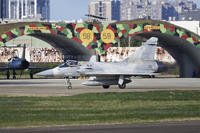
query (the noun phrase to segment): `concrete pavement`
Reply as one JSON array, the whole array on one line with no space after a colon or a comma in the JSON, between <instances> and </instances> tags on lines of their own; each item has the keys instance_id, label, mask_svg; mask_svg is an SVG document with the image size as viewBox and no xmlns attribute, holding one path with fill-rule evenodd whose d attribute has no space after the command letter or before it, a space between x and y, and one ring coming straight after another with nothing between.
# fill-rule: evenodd
<instances>
[{"instance_id":1,"label":"concrete pavement","mask_svg":"<svg viewBox=\"0 0 200 133\"><path fill-rule=\"evenodd\" d=\"M127 85L127 88L123 90L120 89L116 86L112 86L110 89L106 90L101 87L91 87L83 86L81 83L85 80L72 80L73 88L74 89L70 89L70 90L66 88L65 80L63 79L39 79L29 80L31 79L25 80L20 79L18 80L0 80L0 95L3 96L69 96L81 94L86 93L94 93L115 92L130 92L145 91L166 90L200 90L200 79L190 79L168 78L157 78L155 79L133 79L133 82Z\"/></svg>"}]
</instances>

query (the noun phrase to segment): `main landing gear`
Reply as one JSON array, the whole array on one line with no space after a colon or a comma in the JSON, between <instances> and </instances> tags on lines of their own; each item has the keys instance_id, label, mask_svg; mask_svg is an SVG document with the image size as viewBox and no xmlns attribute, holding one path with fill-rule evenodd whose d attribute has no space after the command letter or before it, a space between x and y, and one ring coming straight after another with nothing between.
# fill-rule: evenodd
<instances>
[{"instance_id":1,"label":"main landing gear","mask_svg":"<svg viewBox=\"0 0 200 133\"><path fill-rule=\"evenodd\" d=\"M10 79L11 74L10 70L6 70L6 74L5 72L6 76L7 77L5 78ZM16 79L17 78L16 75L17 75L16 70L12 70L13 74L13 77L11 78ZM29 74L31 80L32 79L35 78L33 76L34 74L32 70L31 70ZM20 73L20 79L22 77L23 71L22 69Z\"/></svg>"},{"instance_id":2,"label":"main landing gear","mask_svg":"<svg viewBox=\"0 0 200 133\"><path fill-rule=\"evenodd\" d=\"M17 71L13 70L13 79L16 79L16 72Z\"/></svg>"},{"instance_id":3,"label":"main landing gear","mask_svg":"<svg viewBox=\"0 0 200 133\"><path fill-rule=\"evenodd\" d=\"M70 78L65 77L66 83L66 85L68 89L72 89L72 84L70 80Z\"/></svg>"},{"instance_id":4,"label":"main landing gear","mask_svg":"<svg viewBox=\"0 0 200 133\"><path fill-rule=\"evenodd\" d=\"M8 70L7 69L6 74L7 79L10 79L10 71Z\"/></svg>"},{"instance_id":5,"label":"main landing gear","mask_svg":"<svg viewBox=\"0 0 200 133\"><path fill-rule=\"evenodd\" d=\"M30 79L34 79L33 75L33 71L31 69L29 73Z\"/></svg>"},{"instance_id":6,"label":"main landing gear","mask_svg":"<svg viewBox=\"0 0 200 133\"><path fill-rule=\"evenodd\" d=\"M126 84L121 84L123 85L119 85L117 86L121 89L125 89L126 88Z\"/></svg>"},{"instance_id":7,"label":"main landing gear","mask_svg":"<svg viewBox=\"0 0 200 133\"><path fill-rule=\"evenodd\" d=\"M8 69L6 72L6 78L9 79L10 79L10 71ZM16 72L17 71L13 70L13 79L16 79Z\"/></svg>"},{"instance_id":8,"label":"main landing gear","mask_svg":"<svg viewBox=\"0 0 200 133\"><path fill-rule=\"evenodd\" d=\"M111 87L108 85L103 85L104 90L105 89L109 89Z\"/></svg>"},{"instance_id":9,"label":"main landing gear","mask_svg":"<svg viewBox=\"0 0 200 133\"><path fill-rule=\"evenodd\" d=\"M121 89L125 89L126 88L126 84L121 84L123 85L119 85L117 86ZM110 85L103 85L102 87L105 89L109 89L110 87Z\"/></svg>"}]
</instances>

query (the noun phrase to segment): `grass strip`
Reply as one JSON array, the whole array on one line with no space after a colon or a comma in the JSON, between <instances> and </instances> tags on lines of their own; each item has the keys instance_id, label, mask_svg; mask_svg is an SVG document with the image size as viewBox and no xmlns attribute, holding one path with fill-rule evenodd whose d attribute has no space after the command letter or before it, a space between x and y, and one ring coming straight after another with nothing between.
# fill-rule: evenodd
<instances>
[{"instance_id":1,"label":"grass strip","mask_svg":"<svg viewBox=\"0 0 200 133\"><path fill-rule=\"evenodd\" d=\"M22 127L33 126L56 125L69 125L92 124L127 124L145 122L167 121L182 120L187 120L200 119L200 91L158 91L156 92L150 92L116 93L90 94L84 94L76 96L66 97L0 97L0 127Z\"/></svg>"}]
</instances>

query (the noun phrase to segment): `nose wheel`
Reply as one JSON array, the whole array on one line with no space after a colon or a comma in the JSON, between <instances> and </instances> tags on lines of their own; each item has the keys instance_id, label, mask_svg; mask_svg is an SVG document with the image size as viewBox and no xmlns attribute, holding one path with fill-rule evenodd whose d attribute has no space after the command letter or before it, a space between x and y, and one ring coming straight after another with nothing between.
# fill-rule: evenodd
<instances>
[{"instance_id":1,"label":"nose wheel","mask_svg":"<svg viewBox=\"0 0 200 133\"><path fill-rule=\"evenodd\" d=\"M13 79L16 79L16 72L17 71L13 70Z\"/></svg>"},{"instance_id":2,"label":"nose wheel","mask_svg":"<svg viewBox=\"0 0 200 133\"><path fill-rule=\"evenodd\" d=\"M66 85L68 89L72 89L72 84L69 78L65 78L66 82Z\"/></svg>"},{"instance_id":3,"label":"nose wheel","mask_svg":"<svg viewBox=\"0 0 200 133\"><path fill-rule=\"evenodd\" d=\"M8 70L7 69L6 74L7 79L10 79L10 71Z\"/></svg>"}]
</instances>

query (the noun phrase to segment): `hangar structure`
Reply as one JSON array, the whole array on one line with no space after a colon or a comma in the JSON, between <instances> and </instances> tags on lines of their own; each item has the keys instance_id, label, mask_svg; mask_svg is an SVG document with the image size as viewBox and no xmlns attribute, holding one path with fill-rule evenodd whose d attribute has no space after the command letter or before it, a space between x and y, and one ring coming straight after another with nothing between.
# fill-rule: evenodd
<instances>
[{"instance_id":1,"label":"hangar structure","mask_svg":"<svg viewBox=\"0 0 200 133\"><path fill-rule=\"evenodd\" d=\"M0 46L3 46L7 42L18 37L25 35L33 36L47 42L59 50L65 55L74 56L82 58L82 60L87 60L94 52L98 54L104 54L106 50L110 47L114 46L118 46L118 42L123 38L126 38L132 36L140 36L147 39L151 37L158 37L159 41L159 45L169 52L173 56L180 68L180 77L200 77L200 36L185 29L163 21L149 20L135 20L131 21L126 21L108 24L96 23L57 23L35 22L22 22L4 25L0 25Z\"/></svg>"}]
</instances>

